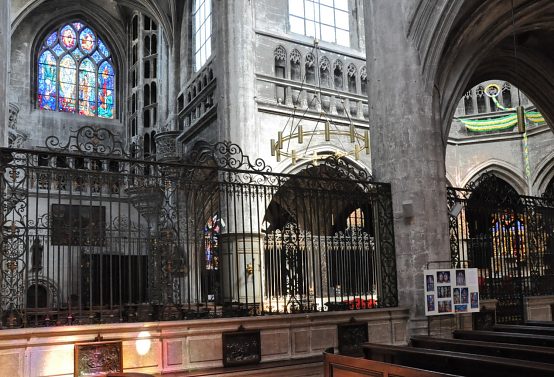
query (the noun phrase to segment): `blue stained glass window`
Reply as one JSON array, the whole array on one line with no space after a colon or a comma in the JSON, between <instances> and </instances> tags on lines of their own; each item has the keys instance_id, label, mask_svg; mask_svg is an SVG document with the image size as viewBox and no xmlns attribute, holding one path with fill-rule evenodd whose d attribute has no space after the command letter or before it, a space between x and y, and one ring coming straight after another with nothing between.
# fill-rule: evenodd
<instances>
[{"instance_id":1,"label":"blue stained glass window","mask_svg":"<svg viewBox=\"0 0 554 377\"><path fill-rule=\"evenodd\" d=\"M84 28L80 33L80 46L83 52L88 53L92 53L96 46L96 38L94 34L90 28Z\"/></svg>"},{"instance_id":2,"label":"blue stained glass window","mask_svg":"<svg viewBox=\"0 0 554 377\"><path fill-rule=\"evenodd\" d=\"M105 57L109 57L110 56L110 52L109 51L106 47L102 40L99 37L98 42L98 49Z\"/></svg>"},{"instance_id":3,"label":"blue stained glass window","mask_svg":"<svg viewBox=\"0 0 554 377\"><path fill-rule=\"evenodd\" d=\"M75 47L76 43L76 35L75 31L70 25L66 25L61 29L60 33L62 46L69 50L73 49Z\"/></svg>"},{"instance_id":4,"label":"blue stained glass window","mask_svg":"<svg viewBox=\"0 0 554 377\"><path fill-rule=\"evenodd\" d=\"M38 91L39 93L38 98L39 108L46 110L56 110L57 94L56 88L57 76L57 72L56 59L50 51L44 51L39 58L39 67L38 71L39 85Z\"/></svg>"},{"instance_id":5,"label":"blue stained glass window","mask_svg":"<svg viewBox=\"0 0 554 377\"><path fill-rule=\"evenodd\" d=\"M112 66L109 62L105 62L101 64L99 69L98 88L98 117L111 118L113 117L114 95L114 71Z\"/></svg>"},{"instance_id":6,"label":"blue stained glass window","mask_svg":"<svg viewBox=\"0 0 554 377\"><path fill-rule=\"evenodd\" d=\"M84 55L79 49L75 49L72 53L73 56L78 60L84 56Z\"/></svg>"},{"instance_id":7,"label":"blue stained glass window","mask_svg":"<svg viewBox=\"0 0 554 377\"><path fill-rule=\"evenodd\" d=\"M58 37L58 36L57 32L53 32L48 38L46 44L49 46L51 46L57 41Z\"/></svg>"},{"instance_id":8,"label":"blue stained glass window","mask_svg":"<svg viewBox=\"0 0 554 377\"><path fill-rule=\"evenodd\" d=\"M100 62L104 59L102 55L97 51L92 55L92 58L98 63Z\"/></svg>"},{"instance_id":9,"label":"blue stained glass window","mask_svg":"<svg viewBox=\"0 0 554 377\"><path fill-rule=\"evenodd\" d=\"M62 47L61 48L60 44L58 44L52 49L54 53L58 56L60 56L63 52L64 54L64 51Z\"/></svg>"},{"instance_id":10,"label":"blue stained glass window","mask_svg":"<svg viewBox=\"0 0 554 377\"><path fill-rule=\"evenodd\" d=\"M115 115L115 87L116 75L110 51L94 30L81 21L64 24L47 35L38 54L37 65L37 105L39 109L45 110L76 113L87 116L94 116L112 119Z\"/></svg>"}]
</instances>

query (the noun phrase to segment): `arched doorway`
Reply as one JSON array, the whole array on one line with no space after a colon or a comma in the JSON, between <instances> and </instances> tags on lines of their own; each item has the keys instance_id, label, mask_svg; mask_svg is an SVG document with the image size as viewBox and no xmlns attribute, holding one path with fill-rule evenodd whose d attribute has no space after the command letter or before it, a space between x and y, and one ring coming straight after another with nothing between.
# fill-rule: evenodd
<instances>
[{"instance_id":1,"label":"arched doorway","mask_svg":"<svg viewBox=\"0 0 554 377\"><path fill-rule=\"evenodd\" d=\"M28 287L26 295L26 302L27 308L31 308L35 309L42 308L48 308L48 289L44 285L40 284L33 284Z\"/></svg>"},{"instance_id":2,"label":"arched doorway","mask_svg":"<svg viewBox=\"0 0 554 377\"><path fill-rule=\"evenodd\" d=\"M550 201L521 195L507 182L493 173L487 171L462 189L449 188L450 230L450 240L453 263L457 267L477 268L481 299L497 299L497 321L501 323L523 323L523 301L526 296L550 294L553 275L552 260L550 256L550 246L553 221L554 207Z\"/></svg>"},{"instance_id":3,"label":"arched doorway","mask_svg":"<svg viewBox=\"0 0 554 377\"><path fill-rule=\"evenodd\" d=\"M348 307L357 309L372 307L377 304L378 288L375 283L375 277L379 267L375 255L374 239L376 232L375 223L376 209L365 184L347 176L335 166L318 165L309 167L292 177L274 193L265 213L264 261L266 298L277 311L302 311L331 310Z\"/></svg>"}]
</instances>

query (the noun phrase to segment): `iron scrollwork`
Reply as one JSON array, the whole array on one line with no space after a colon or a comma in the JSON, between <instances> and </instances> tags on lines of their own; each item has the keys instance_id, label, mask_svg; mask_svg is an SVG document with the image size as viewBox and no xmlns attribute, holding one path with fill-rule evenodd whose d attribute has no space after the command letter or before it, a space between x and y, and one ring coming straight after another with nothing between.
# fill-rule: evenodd
<instances>
[{"instance_id":1,"label":"iron scrollwork","mask_svg":"<svg viewBox=\"0 0 554 377\"><path fill-rule=\"evenodd\" d=\"M131 153L125 149L125 147L117 134L106 128L98 128L90 126L85 126L71 132L71 134L65 144L56 136L52 135L47 138L45 143L47 148L51 151L71 153L100 155L109 156L114 156L131 157Z\"/></svg>"}]
</instances>

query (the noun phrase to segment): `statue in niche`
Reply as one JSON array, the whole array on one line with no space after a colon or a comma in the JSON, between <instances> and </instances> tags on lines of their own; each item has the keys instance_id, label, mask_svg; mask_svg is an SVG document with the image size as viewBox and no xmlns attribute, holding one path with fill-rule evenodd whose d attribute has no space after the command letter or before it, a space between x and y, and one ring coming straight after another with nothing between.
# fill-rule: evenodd
<instances>
[{"instance_id":1,"label":"statue in niche","mask_svg":"<svg viewBox=\"0 0 554 377\"><path fill-rule=\"evenodd\" d=\"M31 247L32 256L31 260L32 264L32 271L37 272L41 270L42 270L42 266L43 248L38 237L36 237L33 242L32 246Z\"/></svg>"}]
</instances>

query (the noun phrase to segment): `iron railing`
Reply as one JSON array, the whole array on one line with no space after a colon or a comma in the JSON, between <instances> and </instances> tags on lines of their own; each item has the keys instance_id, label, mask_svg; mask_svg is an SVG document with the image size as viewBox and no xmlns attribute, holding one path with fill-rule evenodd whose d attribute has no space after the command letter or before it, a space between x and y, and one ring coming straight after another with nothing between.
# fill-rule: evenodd
<instances>
[{"instance_id":1,"label":"iron railing","mask_svg":"<svg viewBox=\"0 0 554 377\"><path fill-rule=\"evenodd\" d=\"M0 299L3 327L39 326L205 318L397 306L396 273L390 189L389 185L372 182L371 177L340 159L330 158L295 175L273 173L260 159L252 163L235 144L198 145L183 163L165 163L131 158L111 142L112 133L102 139L100 131L90 128L88 135L82 132L70 143L61 147L58 139L50 139L50 147L41 151L2 149L2 219Z\"/></svg>"},{"instance_id":2,"label":"iron railing","mask_svg":"<svg viewBox=\"0 0 554 377\"><path fill-rule=\"evenodd\" d=\"M545 197L519 196L515 191L502 189L505 183L493 175L487 174L478 183L465 189L448 188L448 199L450 214L450 244L453 267L473 267L478 269L479 287L482 299L498 299L497 321L501 323L517 323L523 321L523 300L525 296L537 296L554 294L554 199Z\"/></svg>"}]
</instances>

